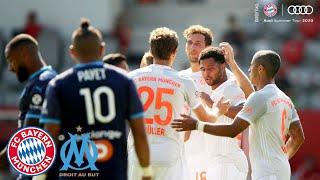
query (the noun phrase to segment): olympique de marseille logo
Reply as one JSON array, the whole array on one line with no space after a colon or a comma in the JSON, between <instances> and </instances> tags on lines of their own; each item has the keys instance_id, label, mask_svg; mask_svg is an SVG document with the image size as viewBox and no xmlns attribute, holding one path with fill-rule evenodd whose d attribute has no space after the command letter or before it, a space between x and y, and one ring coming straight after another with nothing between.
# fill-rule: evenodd
<instances>
[{"instance_id":1,"label":"olympique de marseille logo","mask_svg":"<svg viewBox=\"0 0 320 180\"><path fill-rule=\"evenodd\" d=\"M75 170L84 170L88 169L96 171L98 170L95 164L98 158L98 150L94 142L90 140L90 133L82 134L81 136L76 134L72 134L68 133L70 137L70 139L63 144L61 148L60 155L62 160L64 164L60 171L65 171L69 169L69 168ZM85 158L86 158L88 162L87 161L88 164L83 167L85 163L84 157ZM77 143L78 142L82 143L81 144L80 149L78 148ZM70 163L74 161L75 163L78 167L74 166ZM72 160L73 156L76 159Z\"/></svg>"},{"instance_id":2,"label":"olympique de marseille logo","mask_svg":"<svg viewBox=\"0 0 320 180\"><path fill-rule=\"evenodd\" d=\"M41 174L48 170L53 163L55 159L56 151L55 145L53 140L48 133L43 130L39 128L33 127L27 127L21 129L12 136L8 144L7 151L8 160L12 166L19 172L23 174L32 176Z\"/></svg>"}]
</instances>

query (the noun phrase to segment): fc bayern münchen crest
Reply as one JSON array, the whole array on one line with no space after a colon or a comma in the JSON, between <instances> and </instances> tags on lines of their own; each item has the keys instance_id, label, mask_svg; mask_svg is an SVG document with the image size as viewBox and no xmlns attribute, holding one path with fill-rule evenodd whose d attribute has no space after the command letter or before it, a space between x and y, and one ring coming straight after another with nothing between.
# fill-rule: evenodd
<instances>
[{"instance_id":1,"label":"fc bayern m\u00fcnchen crest","mask_svg":"<svg viewBox=\"0 0 320 180\"><path fill-rule=\"evenodd\" d=\"M276 15L277 13L277 7L276 5L272 3L269 3L265 5L263 9L265 15L269 17L272 17Z\"/></svg>"},{"instance_id":2,"label":"fc bayern m\u00fcnchen crest","mask_svg":"<svg viewBox=\"0 0 320 180\"><path fill-rule=\"evenodd\" d=\"M56 152L55 145L53 140L48 133L43 130L39 128L33 127L27 127L22 129L21 129L13 135L8 144L7 151L8 159L11 165L19 172L23 174L32 176L41 174L48 170L53 163L55 158Z\"/></svg>"}]
</instances>

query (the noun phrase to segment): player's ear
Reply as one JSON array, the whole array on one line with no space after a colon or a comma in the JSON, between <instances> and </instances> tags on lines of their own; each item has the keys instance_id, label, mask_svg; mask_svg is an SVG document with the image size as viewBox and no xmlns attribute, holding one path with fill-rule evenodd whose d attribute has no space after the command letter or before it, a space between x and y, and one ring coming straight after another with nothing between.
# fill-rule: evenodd
<instances>
[{"instance_id":1,"label":"player's ear","mask_svg":"<svg viewBox=\"0 0 320 180\"><path fill-rule=\"evenodd\" d=\"M73 45L70 45L69 48L69 53L73 60L76 60L77 58L76 59L77 55L77 54Z\"/></svg>"},{"instance_id":2,"label":"player's ear","mask_svg":"<svg viewBox=\"0 0 320 180\"><path fill-rule=\"evenodd\" d=\"M259 74L263 73L267 73L265 72L266 70L263 65L260 64L257 68L258 68L258 72Z\"/></svg>"},{"instance_id":3,"label":"player's ear","mask_svg":"<svg viewBox=\"0 0 320 180\"><path fill-rule=\"evenodd\" d=\"M178 50L178 48L176 48L176 49L172 55L171 54L173 60L174 58L175 60Z\"/></svg>"},{"instance_id":4,"label":"player's ear","mask_svg":"<svg viewBox=\"0 0 320 180\"><path fill-rule=\"evenodd\" d=\"M99 51L101 58L104 56L106 46L105 42L101 42L100 47L100 51L99 49L100 53Z\"/></svg>"},{"instance_id":5,"label":"player's ear","mask_svg":"<svg viewBox=\"0 0 320 180\"><path fill-rule=\"evenodd\" d=\"M221 64L221 66L223 69L226 68L226 62L225 62Z\"/></svg>"}]
</instances>

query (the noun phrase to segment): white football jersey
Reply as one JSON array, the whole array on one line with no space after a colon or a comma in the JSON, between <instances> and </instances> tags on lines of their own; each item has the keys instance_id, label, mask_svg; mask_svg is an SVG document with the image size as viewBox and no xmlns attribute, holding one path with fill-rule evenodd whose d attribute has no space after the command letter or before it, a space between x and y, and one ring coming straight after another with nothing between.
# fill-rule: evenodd
<instances>
[{"instance_id":1,"label":"white football jersey","mask_svg":"<svg viewBox=\"0 0 320 180\"><path fill-rule=\"evenodd\" d=\"M191 131L190 137L189 137L188 141L185 142L185 149L187 157L188 158L194 155L198 155L201 152L205 152L206 146L204 138L204 133L199 131ZM203 78L201 73L200 71L196 72L192 72L191 68L187 69L179 72L180 75L186 76L191 78L195 84L199 92L204 92L210 95L212 91L210 86L208 86ZM192 117L197 118L197 117L190 109L186 104L185 107L185 113L190 115L190 113Z\"/></svg>"},{"instance_id":2,"label":"white football jersey","mask_svg":"<svg viewBox=\"0 0 320 180\"><path fill-rule=\"evenodd\" d=\"M255 179L265 176L275 174L285 174L286 179L290 179L290 165L286 154L285 145L285 139L291 123L295 121L300 121L296 110L290 98L283 93L275 84L269 84L262 89L251 94L248 98L242 110L238 113L238 117L250 123L249 130L249 154L252 167L252 177Z\"/></svg>"},{"instance_id":3,"label":"white football jersey","mask_svg":"<svg viewBox=\"0 0 320 180\"><path fill-rule=\"evenodd\" d=\"M200 99L196 96L197 91L193 82L190 78L179 75L177 71L168 66L153 64L152 65L130 72L129 74L133 79L136 84L139 95L144 106L145 114L144 118L145 120L145 126L151 153L151 164L156 165L167 166L176 162L179 157L184 156L184 140L183 133L178 133L175 129L171 128L171 122L177 118L181 118L180 114L184 113L184 105L186 102L191 109L197 108L200 104Z\"/></svg>"},{"instance_id":4,"label":"white football jersey","mask_svg":"<svg viewBox=\"0 0 320 180\"><path fill-rule=\"evenodd\" d=\"M205 152L206 150L206 143L204 137L204 133L199 131L191 131L191 134L189 138L185 143L186 150L186 154L188 157L194 155L199 154L199 152ZM212 94L212 88L208 85L206 83L203 77L202 76L201 71L196 72L192 72L192 68L188 68L188 69L180 71L179 74L185 76L190 77L194 82L199 92L204 92L208 94L208 95ZM228 79L234 79L234 76L232 72L226 68L226 71ZM189 106L185 106L185 111L188 115L190 112L192 117L197 118L195 114L187 107Z\"/></svg>"},{"instance_id":5,"label":"white football jersey","mask_svg":"<svg viewBox=\"0 0 320 180\"><path fill-rule=\"evenodd\" d=\"M223 155L225 156L229 154L234 153L241 151L238 140L237 138L233 138L216 136L208 134L205 134L205 138L207 146L207 151L209 156L212 157L219 155ZM232 79L233 80L228 80L223 83L214 90L213 91L211 95L211 99L215 102L217 102L223 97L230 100L231 107L232 106L236 106L245 102L245 95L241 89L237 84L236 81ZM224 115L221 115L217 120L215 124L231 124L234 120Z\"/></svg>"}]
</instances>

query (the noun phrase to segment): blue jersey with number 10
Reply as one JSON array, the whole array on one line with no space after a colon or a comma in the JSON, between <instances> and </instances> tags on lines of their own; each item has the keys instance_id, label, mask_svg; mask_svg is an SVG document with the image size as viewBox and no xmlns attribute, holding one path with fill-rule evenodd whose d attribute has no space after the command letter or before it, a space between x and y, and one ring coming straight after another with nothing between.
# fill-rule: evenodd
<instances>
[{"instance_id":1,"label":"blue jersey with number 10","mask_svg":"<svg viewBox=\"0 0 320 180\"><path fill-rule=\"evenodd\" d=\"M127 179L127 165L126 120L132 120L143 117L143 108L136 91L136 88L132 80L127 77L121 70L113 66L108 65L104 65L102 61L95 61L95 62L84 64L79 64L59 75L50 82L46 94L46 99L40 123L49 123L60 124L61 129L59 139L56 162L57 162L49 173L50 177L67 178L71 178L69 172L82 172L99 173L99 179ZM81 145L81 141L77 142L79 148L71 147L71 136L76 134L81 138L84 133L89 133L90 140ZM85 162L96 158L94 165L99 170L93 170L89 162ZM95 150L92 146L91 142L95 143L98 156L92 155ZM70 154L75 153L71 160L64 158ZM82 157L76 156L76 151L81 152L81 147L84 153L80 154ZM79 158L83 158L84 163L80 165L74 162L79 162ZM89 148L91 152L91 155L87 152ZM88 169L78 170L84 167Z\"/></svg>"}]
</instances>

